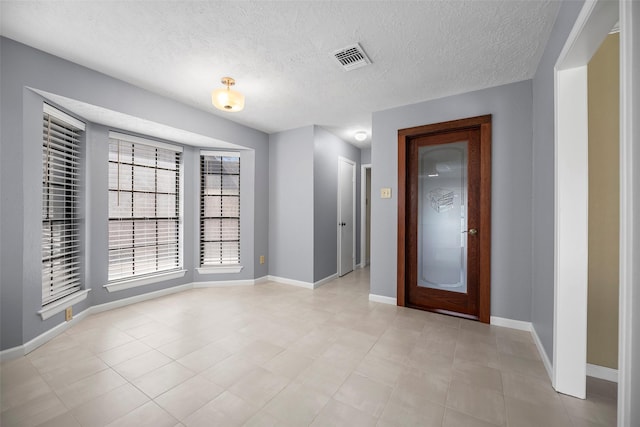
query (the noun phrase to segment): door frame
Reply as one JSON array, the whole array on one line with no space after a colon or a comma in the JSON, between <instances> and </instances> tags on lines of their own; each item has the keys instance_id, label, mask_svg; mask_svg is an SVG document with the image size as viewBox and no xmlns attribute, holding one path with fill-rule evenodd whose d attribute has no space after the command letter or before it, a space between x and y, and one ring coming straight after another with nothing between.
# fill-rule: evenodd
<instances>
[{"instance_id":1,"label":"door frame","mask_svg":"<svg viewBox=\"0 0 640 427\"><path fill-rule=\"evenodd\" d=\"M478 320L484 323L490 323L491 274L491 115L480 116L402 129L398 130L398 193L397 268L397 306L406 306L406 246L409 238L406 234L407 220L406 216L408 199L407 194L408 189L407 182L408 176L407 153L410 139L450 131L474 129L480 129L480 204L479 249L480 253L479 290L479 307Z\"/></svg>"},{"instance_id":2,"label":"door frame","mask_svg":"<svg viewBox=\"0 0 640 427\"><path fill-rule=\"evenodd\" d=\"M554 306L552 371L551 378L553 387L559 392L584 399L586 395L588 255L588 117L587 94L587 64L619 18L619 6L617 2L596 0L585 3L567 39L554 67L555 138L554 223ZM623 148L621 143L621 176L624 181ZM625 237L625 223L620 221L620 236ZM622 270L620 276L620 293L624 292ZM624 91L622 78L620 84L621 96ZM624 259L621 245L620 260ZM624 196L621 192L621 207ZM621 108L621 122L624 113ZM620 316L624 310L620 307Z\"/></svg>"},{"instance_id":3,"label":"door frame","mask_svg":"<svg viewBox=\"0 0 640 427\"><path fill-rule=\"evenodd\" d=\"M367 207L366 204L366 173L367 169L371 170L372 165L370 164L362 164L361 167L361 220L360 224L361 232L360 252L361 256L360 261L360 267L363 268L367 266L366 253L366 233L367 235L366 212Z\"/></svg>"},{"instance_id":4,"label":"door frame","mask_svg":"<svg viewBox=\"0 0 640 427\"><path fill-rule=\"evenodd\" d=\"M342 204L341 198L342 192L340 168L341 161L352 165L352 189L353 199L351 208L353 221L352 234L352 253L351 257L352 261L351 271L355 271L356 249L356 167L356 162L353 161L345 157L339 156L338 158L337 179L338 186L337 193L337 263L337 269L338 277L342 277L341 264L342 253L341 236L342 232L341 228L338 224L341 218Z\"/></svg>"}]
</instances>

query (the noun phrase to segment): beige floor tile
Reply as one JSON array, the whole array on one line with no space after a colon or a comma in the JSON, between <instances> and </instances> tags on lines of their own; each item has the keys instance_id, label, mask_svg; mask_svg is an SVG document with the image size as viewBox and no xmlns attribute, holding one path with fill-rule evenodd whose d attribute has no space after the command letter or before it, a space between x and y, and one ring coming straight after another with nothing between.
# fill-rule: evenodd
<instances>
[{"instance_id":1,"label":"beige floor tile","mask_svg":"<svg viewBox=\"0 0 640 427\"><path fill-rule=\"evenodd\" d=\"M450 377L452 375L453 367L453 354L447 355L440 352L435 352L430 349L424 347L416 346L409 354L404 364L409 368L419 370L426 373Z\"/></svg>"},{"instance_id":2,"label":"beige floor tile","mask_svg":"<svg viewBox=\"0 0 640 427\"><path fill-rule=\"evenodd\" d=\"M90 356L92 357L70 363L53 371L50 371L42 374L42 378L55 390L59 389L82 379L103 370L108 369L108 367L102 360L95 356Z\"/></svg>"},{"instance_id":3,"label":"beige floor tile","mask_svg":"<svg viewBox=\"0 0 640 427\"><path fill-rule=\"evenodd\" d=\"M97 354L97 356L110 366L114 366L131 359L144 353L148 352L153 349L151 347L136 340Z\"/></svg>"},{"instance_id":4,"label":"beige floor tile","mask_svg":"<svg viewBox=\"0 0 640 427\"><path fill-rule=\"evenodd\" d=\"M381 415L392 391L392 387L375 381L357 373L352 373L338 390L333 397L336 400L349 405L359 410L377 418Z\"/></svg>"},{"instance_id":5,"label":"beige floor tile","mask_svg":"<svg viewBox=\"0 0 640 427\"><path fill-rule=\"evenodd\" d=\"M311 425L315 427L336 427L340 426L349 427L372 427L376 425L378 419L347 404L331 399L324 407L316 417Z\"/></svg>"},{"instance_id":6,"label":"beige floor tile","mask_svg":"<svg viewBox=\"0 0 640 427\"><path fill-rule=\"evenodd\" d=\"M410 370L405 372L400 376L390 399L392 401L411 408L419 407L427 402L435 403L440 405L444 405L446 400L450 380L447 376L425 374L427 373L414 370Z\"/></svg>"},{"instance_id":7,"label":"beige floor tile","mask_svg":"<svg viewBox=\"0 0 640 427\"><path fill-rule=\"evenodd\" d=\"M191 337L185 337L163 345L157 348L157 350L175 360L204 347L212 342L201 338Z\"/></svg>"},{"instance_id":8,"label":"beige floor tile","mask_svg":"<svg viewBox=\"0 0 640 427\"><path fill-rule=\"evenodd\" d=\"M38 427L81 427L80 423L76 420L70 412L65 412L60 415L56 417L44 422L45 423L38 424Z\"/></svg>"},{"instance_id":9,"label":"beige floor tile","mask_svg":"<svg viewBox=\"0 0 640 427\"><path fill-rule=\"evenodd\" d=\"M134 357L112 367L121 375L130 381L171 362L173 360L156 350L152 350Z\"/></svg>"},{"instance_id":10,"label":"beige floor tile","mask_svg":"<svg viewBox=\"0 0 640 427\"><path fill-rule=\"evenodd\" d=\"M149 401L147 396L130 384L125 384L103 395L86 402L71 410L72 413L82 426L91 426L98 427L106 425L115 420L125 415Z\"/></svg>"},{"instance_id":11,"label":"beige floor tile","mask_svg":"<svg viewBox=\"0 0 640 427\"><path fill-rule=\"evenodd\" d=\"M246 427L283 427L287 424L268 413L265 410L261 410L251 417L243 426Z\"/></svg>"},{"instance_id":12,"label":"beige floor tile","mask_svg":"<svg viewBox=\"0 0 640 427\"><path fill-rule=\"evenodd\" d=\"M178 420L183 420L204 405L215 398L222 393L224 389L201 376L197 375L189 379L159 396L155 398L155 402Z\"/></svg>"},{"instance_id":13,"label":"beige floor tile","mask_svg":"<svg viewBox=\"0 0 640 427\"><path fill-rule=\"evenodd\" d=\"M131 380L130 382L152 399L189 379L196 374L176 362L171 362L143 375Z\"/></svg>"},{"instance_id":14,"label":"beige floor tile","mask_svg":"<svg viewBox=\"0 0 640 427\"><path fill-rule=\"evenodd\" d=\"M290 380L289 378L275 374L261 367L258 367L246 374L237 382L229 388L229 391L249 402L259 407L261 407L271 399L289 384Z\"/></svg>"},{"instance_id":15,"label":"beige floor tile","mask_svg":"<svg viewBox=\"0 0 640 427\"><path fill-rule=\"evenodd\" d=\"M195 372L201 372L213 366L217 363L225 359L232 354L226 350L221 348L214 343L212 343L185 355L177 359L178 363Z\"/></svg>"},{"instance_id":16,"label":"beige floor tile","mask_svg":"<svg viewBox=\"0 0 640 427\"><path fill-rule=\"evenodd\" d=\"M453 380L450 385L445 406L479 419L501 426L505 425L506 421L506 416L504 398L502 394L489 389L466 384L458 380Z\"/></svg>"},{"instance_id":17,"label":"beige floor tile","mask_svg":"<svg viewBox=\"0 0 640 427\"><path fill-rule=\"evenodd\" d=\"M497 346L499 353L533 360L542 361L536 346L533 342L525 342L518 340L514 340L507 338L498 337L497 342Z\"/></svg>"},{"instance_id":18,"label":"beige floor tile","mask_svg":"<svg viewBox=\"0 0 640 427\"><path fill-rule=\"evenodd\" d=\"M445 410L445 414L443 422L442 427L498 427L498 425L487 422L470 416L452 409L448 408Z\"/></svg>"},{"instance_id":19,"label":"beige floor tile","mask_svg":"<svg viewBox=\"0 0 640 427\"><path fill-rule=\"evenodd\" d=\"M560 395L554 390L548 378L544 379L514 373L502 372L503 391L505 396L534 404L543 405L561 405Z\"/></svg>"},{"instance_id":20,"label":"beige floor tile","mask_svg":"<svg viewBox=\"0 0 640 427\"><path fill-rule=\"evenodd\" d=\"M7 371L11 368L7 368L0 376L2 385L1 383L0 391L1 411L4 411L33 399L47 394L53 391L47 383L43 380L41 376L36 373L35 376L31 375L25 375L24 380L20 381L19 377L15 379L11 378L4 378L12 375Z\"/></svg>"},{"instance_id":21,"label":"beige floor tile","mask_svg":"<svg viewBox=\"0 0 640 427\"><path fill-rule=\"evenodd\" d=\"M236 355L234 355L225 359L201 373L204 377L213 382L226 389L250 372L259 366L244 358Z\"/></svg>"},{"instance_id":22,"label":"beige floor tile","mask_svg":"<svg viewBox=\"0 0 640 427\"><path fill-rule=\"evenodd\" d=\"M255 340L242 348L236 354L258 365L262 365L272 359L277 355L284 351L284 348L266 341L260 340Z\"/></svg>"},{"instance_id":23,"label":"beige floor tile","mask_svg":"<svg viewBox=\"0 0 640 427\"><path fill-rule=\"evenodd\" d=\"M445 410L444 406L433 403L424 400L420 406L408 406L390 400L385 409L377 425L387 427L398 426L435 427L441 427Z\"/></svg>"},{"instance_id":24,"label":"beige floor tile","mask_svg":"<svg viewBox=\"0 0 640 427\"><path fill-rule=\"evenodd\" d=\"M501 372L497 369L492 368L464 361L459 361L454 364L453 369L452 380L457 381L461 383L489 389L499 393L503 393L502 379Z\"/></svg>"},{"instance_id":25,"label":"beige floor tile","mask_svg":"<svg viewBox=\"0 0 640 427\"><path fill-rule=\"evenodd\" d=\"M499 353L500 364L499 369L504 372L518 373L519 374L535 377L541 379L548 379L548 375L543 363L539 360L535 360L519 357L507 355L503 353Z\"/></svg>"},{"instance_id":26,"label":"beige floor tile","mask_svg":"<svg viewBox=\"0 0 640 427\"><path fill-rule=\"evenodd\" d=\"M26 401L14 406L0 414L0 425L5 426L17 427L24 426L35 426L50 420L66 412L67 409L57 396L53 392L49 392Z\"/></svg>"},{"instance_id":27,"label":"beige floor tile","mask_svg":"<svg viewBox=\"0 0 640 427\"><path fill-rule=\"evenodd\" d=\"M572 425L567 413L562 405L546 405L528 402L506 396L505 401L507 417L507 422L509 427L538 427L542 426L549 427L566 427Z\"/></svg>"},{"instance_id":28,"label":"beige floor tile","mask_svg":"<svg viewBox=\"0 0 640 427\"><path fill-rule=\"evenodd\" d=\"M335 365L324 359L317 359L306 369L299 374L295 380L311 387L328 396L332 396L338 389L350 374L352 369L348 367Z\"/></svg>"},{"instance_id":29,"label":"beige floor tile","mask_svg":"<svg viewBox=\"0 0 640 427\"><path fill-rule=\"evenodd\" d=\"M75 340L82 342L83 346L85 346L95 353L103 352L115 347L125 344L134 340L135 338L118 329L108 327L110 328L95 328L77 334L73 336Z\"/></svg>"},{"instance_id":30,"label":"beige floor tile","mask_svg":"<svg viewBox=\"0 0 640 427\"><path fill-rule=\"evenodd\" d=\"M76 382L55 390L56 393L68 409L73 408L83 403L106 393L128 382L124 378L110 368L84 378Z\"/></svg>"},{"instance_id":31,"label":"beige floor tile","mask_svg":"<svg viewBox=\"0 0 640 427\"><path fill-rule=\"evenodd\" d=\"M284 389L276 396L264 407L264 411L286 424L294 426L299 425L309 425L328 401L330 397L312 388L299 383L292 383Z\"/></svg>"},{"instance_id":32,"label":"beige floor tile","mask_svg":"<svg viewBox=\"0 0 640 427\"><path fill-rule=\"evenodd\" d=\"M205 405L185 419L182 423L190 427L233 426L241 426L253 416L257 412L259 408L228 391L226 391L215 399Z\"/></svg>"},{"instance_id":33,"label":"beige floor tile","mask_svg":"<svg viewBox=\"0 0 640 427\"><path fill-rule=\"evenodd\" d=\"M295 378L305 369L313 363L314 359L297 352L289 350L285 350L264 364L263 365L264 368L276 374L290 378Z\"/></svg>"},{"instance_id":34,"label":"beige floor tile","mask_svg":"<svg viewBox=\"0 0 640 427\"><path fill-rule=\"evenodd\" d=\"M617 400L605 398L598 396L592 396L587 400L583 400L565 395L561 395L561 399L568 413L572 419L580 419L603 425L616 425L617 417Z\"/></svg>"},{"instance_id":35,"label":"beige floor tile","mask_svg":"<svg viewBox=\"0 0 640 427\"><path fill-rule=\"evenodd\" d=\"M147 403L130 412L107 425L109 427L174 427L178 421L152 401Z\"/></svg>"},{"instance_id":36,"label":"beige floor tile","mask_svg":"<svg viewBox=\"0 0 640 427\"><path fill-rule=\"evenodd\" d=\"M604 380L588 376L586 381L587 393L587 397L594 396L599 396L608 399L617 399L618 384L614 382Z\"/></svg>"},{"instance_id":37,"label":"beige floor tile","mask_svg":"<svg viewBox=\"0 0 640 427\"><path fill-rule=\"evenodd\" d=\"M363 375L376 381L394 387L399 377L404 372L405 366L368 354L357 366L355 371Z\"/></svg>"}]
</instances>

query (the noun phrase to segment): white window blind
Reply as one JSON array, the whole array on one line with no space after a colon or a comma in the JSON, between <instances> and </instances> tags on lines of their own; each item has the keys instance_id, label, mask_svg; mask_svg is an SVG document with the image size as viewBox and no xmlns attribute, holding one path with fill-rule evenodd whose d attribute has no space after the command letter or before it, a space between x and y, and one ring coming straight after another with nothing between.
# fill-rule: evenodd
<instances>
[{"instance_id":1,"label":"white window blind","mask_svg":"<svg viewBox=\"0 0 640 427\"><path fill-rule=\"evenodd\" d=\"M80 212L79 205L81 133L84 129L84 124L44 103L43 124L43 142L42 157L43 161L42 204L42 305L44 306L80 290L81 286L80 257Z\"/></svg>"},{"instance_id":2,"label":"white window blind","mask_svg":"<svg viewBox=\"0 0 640 427\"><path fill-rule=\"evenodd\" d=\"M181 147L157 143L111 132L109 142L109 259L108 280L110 282L181 269L180 245L180 175Z\"/></svg>"},{"instance_id":3,"label":"white window blind","mask_svg":"<svg viewBox=\"0 0 640 427\"><path fill-rule=\"evenodd\" d=\"M201 155L201 195L200 218L200 256L201 266L239 265L240 261L240 157L238 153L204 152Z\"/></svg>"}]
</instances>

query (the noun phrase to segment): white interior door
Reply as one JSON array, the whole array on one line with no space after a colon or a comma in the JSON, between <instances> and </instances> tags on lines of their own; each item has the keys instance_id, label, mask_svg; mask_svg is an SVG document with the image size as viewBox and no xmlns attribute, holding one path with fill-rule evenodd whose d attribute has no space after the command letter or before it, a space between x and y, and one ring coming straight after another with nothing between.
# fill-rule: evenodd
<instances>
[{"instance_id":1,"label":"white interior door","mask_svg":"<svg viewBox=\"0 0 640 427\"><path fill-rule=\"evenodd\" d=\"M339 158L338 163L338 266L338 272L339 276L343 276L353 270L355 265L355 163L345 158Z\"/></svg>"}]
</instances>

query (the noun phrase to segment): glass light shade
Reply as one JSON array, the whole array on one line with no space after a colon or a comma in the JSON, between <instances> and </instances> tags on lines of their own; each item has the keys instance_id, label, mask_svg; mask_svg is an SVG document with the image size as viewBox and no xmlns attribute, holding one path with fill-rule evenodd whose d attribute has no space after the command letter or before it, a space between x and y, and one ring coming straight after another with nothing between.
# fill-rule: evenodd
<instances>
[{"instance_id":1,"label":"glass light shade","mask_svg":"<svg viewBox=\"0 0 640 427\"><path fill-rule=\"evenodd\" d=\"M367 133L363 131L359 131L354 134L354 138L358 141L361 142L367 139Z\"/></svg>"},{"instance_id":2,"label":"glass light shade","mask_svg":"<svg viewBox=\"0 0 640 427\"><path fill-rule=\"evenodd\" d=\"M245 100L244 96L239 92L226 88L215 89L212 93L212 102L215 107L221 110L231 112L236 112L241 111L244 107Z\"/></svg>"}]
</instances>

